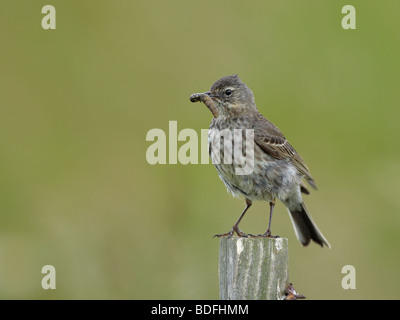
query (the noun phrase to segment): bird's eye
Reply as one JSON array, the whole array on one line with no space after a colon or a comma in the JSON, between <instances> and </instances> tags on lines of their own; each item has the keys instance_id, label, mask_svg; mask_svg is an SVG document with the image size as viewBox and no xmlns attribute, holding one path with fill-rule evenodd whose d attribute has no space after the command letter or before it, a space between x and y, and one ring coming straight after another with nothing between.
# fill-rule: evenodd
<instances>
[{"instance_id":1,"label":"bird's eye","mask_svg":"<svg viewBox=\"0 0 400 320\"><path fill-rule=\"evenodd\" d=\"M225 92L225 94L229 96L232 92L232 90L231 89L227 89Z\"/></svg>"}]
</instances>

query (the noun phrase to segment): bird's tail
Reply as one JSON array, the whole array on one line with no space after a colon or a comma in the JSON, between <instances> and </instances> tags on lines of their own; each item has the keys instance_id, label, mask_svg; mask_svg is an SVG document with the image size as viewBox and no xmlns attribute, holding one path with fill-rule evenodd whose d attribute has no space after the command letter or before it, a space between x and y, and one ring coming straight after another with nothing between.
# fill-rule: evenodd
<instances>
[{"instance_id":1,"label":"bird's tail","mask_svg":"<svg viewBox=\"0 0 400 320\"><path fill-rule=\"evenodd\" d=\"M295 230L296 235L300 242L306 247L310 242L312 240L323 247L325 244L328 248L332 248L329 243L319 230L315 223L313 221L303 201L298 208L294 210L288 208L289 213Z\"/></svg>"}]
</instances>

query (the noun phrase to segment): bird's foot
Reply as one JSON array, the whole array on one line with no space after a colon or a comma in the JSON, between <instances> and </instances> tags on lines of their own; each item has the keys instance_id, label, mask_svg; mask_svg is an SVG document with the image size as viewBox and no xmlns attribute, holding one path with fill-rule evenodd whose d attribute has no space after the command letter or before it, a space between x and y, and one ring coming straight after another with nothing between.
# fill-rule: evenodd
<instances>
[{"instance_id":1,"label":"bird's foot","mask_svg":"<svg viewBox=\"0 0 400 320\"><path fill-rule=\"evenodd\" d=\"M217 234L213 236L213 238L217 237L219 238L223 237L227 237L230 238L233 234L233 230L229 231L231 232L221 234Z\"/></svg>"},{"instance_id":2,"label":"bird's foot","mask_svg":"<svg viewBox=\"0 0 400 320\"><path fill-rule=\"evenodd\" d=\"M233 227L231 231L227 233L219 234L214 235L213 237L218 237L218 238L222 237L226 237L231 238L234 234L235 232L239 237L243 237L247 238L249 236L240 230L240 229Z\"/></svg>"},{"instance_id":3,"label":"bird's foot","mask_svg":"<svg viewBox=\"0 0 400 320\"><path fill-rule=\"evenodd\" d=\"M275 235L271 235L271 231L269 230L268 230L263 234L261 234L256 237L265 238L281 238L278 235L274 236Z\"/></svg>"}]
</instances>

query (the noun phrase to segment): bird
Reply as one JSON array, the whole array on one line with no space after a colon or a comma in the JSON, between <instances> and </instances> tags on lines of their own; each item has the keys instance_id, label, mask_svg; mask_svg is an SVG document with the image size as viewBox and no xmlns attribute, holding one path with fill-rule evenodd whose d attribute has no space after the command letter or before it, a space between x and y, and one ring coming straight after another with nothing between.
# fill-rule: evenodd
<instances>
[{"instance_id":1,"label":"bird","mask_svg":"<svg viewBox=\"0 0 400 320\"><path fill-rule=\"evenodd\" d=\"M246 205L238 219L229 232L215 235L217 237L232 237L235 233L240 237L250 237L255 235L245 233L239 229L239 224L254 201L267 201L269 205L269 221L266 233L255 236L262 237L276 238L271 233L271 222L276 200L280 200L286 207L292 222L296 236L303 246L307 246L311 240L323 247L332 247L317 227L308 211L303 200L303 194L311 194L305 183L306 181L312 188L317 189L316 185L305 162L275 125L261 114L256 106L253 92L240 78L237 74L225 76L216 81L207 92L192 94L190 98L191 102L202 101L209 108L213 116L208 132L209 154L220 178L224 183L230 193L235 197L244 197ZM232 154L236 151L235 144L242 148L242 152L249 161L251 170L245 174L237 174L238 169L243 168L244 164L232 161ZM224 143L228 136L219 134L227 130L232 133L230 137L233 142ZM246 132L251 132L250 139L246 136ZM219 143L223 138L224 144ZM233 133L239 130L239 134ZM249 145L253 148L248 149Z\"/></svg>"}]
</instances>

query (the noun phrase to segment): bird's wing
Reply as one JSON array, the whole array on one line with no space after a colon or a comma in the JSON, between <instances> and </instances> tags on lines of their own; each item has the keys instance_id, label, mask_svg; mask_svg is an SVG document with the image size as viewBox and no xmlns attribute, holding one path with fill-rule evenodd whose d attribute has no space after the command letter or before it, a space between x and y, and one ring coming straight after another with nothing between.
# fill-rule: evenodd
<instances>
[{"instance_id":1,"label":"bird's wing","mask_svg":"<svg viewBox=\"0 0 400 320\"><path fill-rule=\"evenodd\" d=\"M287 140L277 127L271 122L259 114L253 124L255 143L265 152L275 159L290 159L295 167L305 178L312 187L316 189L315 183L311 176L308 168L305 162Z\"/></svg>"}]
</instances>

